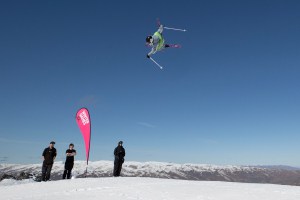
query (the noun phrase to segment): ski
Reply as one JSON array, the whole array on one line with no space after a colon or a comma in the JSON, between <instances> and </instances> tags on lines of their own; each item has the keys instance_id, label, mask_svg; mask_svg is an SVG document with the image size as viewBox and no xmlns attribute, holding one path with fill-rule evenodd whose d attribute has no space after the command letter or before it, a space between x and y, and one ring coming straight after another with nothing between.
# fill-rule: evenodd
<instances>
[{"instance_id":1,"label":"ski","mask_svg":"<svg viewBox=\"0 0 300 200\"><path fill-rule=\"evenodd\" d=\"M172 48L181 48L181 45L179 44L169 44L169 47Z\"/></svg>"}]
</instances>

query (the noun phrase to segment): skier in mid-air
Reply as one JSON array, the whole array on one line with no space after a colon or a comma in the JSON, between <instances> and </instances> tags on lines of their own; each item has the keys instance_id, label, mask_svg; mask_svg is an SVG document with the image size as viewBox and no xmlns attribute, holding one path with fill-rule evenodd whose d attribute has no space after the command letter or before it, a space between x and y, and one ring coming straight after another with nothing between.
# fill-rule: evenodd
<instances>
[{"instance_id":1,"label":"skier in mid-air","mask_svg":"<svg viewBox=\"0 0 300 200\"><path fill-rule=\"evenodd\" d=\"M154 54L158 51L162 50L162 49L170 47L170 45L169 44L165 44L165 42L162 34L163 30L163 25L160 25L159 28L152 36L150 35L146 37L146 44L152 47L151 51L147 54L147 58L151 58L149 57Z\"/></svg>"},{"instance_id":2,"label":"skier in mid-air","mask_svg":"<svg viewBox=\"0 0 300 200\"><path fill-rule=\"evenodd\" d=\"M152 55L159 51L163 50L163 49L171 47L172 48L180 48L181 46L177 44L165 44L165 41L162 33L164 29L168 29L178 31L186 31L185 29L181 29L166 27L161 24L160 25L159 19L157 23L159 27L158 29L152 36L150 35L146 37L146 45L153 48L151 50L146 56L148 58L156 64L161 69L163 69L163 67L154 60L151 56Z\"/></svg>"}]
</instances>

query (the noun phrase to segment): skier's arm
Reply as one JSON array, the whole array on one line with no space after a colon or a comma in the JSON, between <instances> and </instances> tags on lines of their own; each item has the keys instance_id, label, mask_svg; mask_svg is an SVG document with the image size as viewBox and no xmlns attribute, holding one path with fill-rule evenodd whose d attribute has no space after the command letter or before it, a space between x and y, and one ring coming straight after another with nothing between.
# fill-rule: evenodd
<instances>
[{"instance_id":1,"label":"skier's arm","mask_svg":"<svg viewBox=\"0 0 300 200\"><path fill-rule=\"evenodd\" d=\"M162 33L163 31L163 25L160 25L158 30L157 31L157 32Z\"/></svg>"},{"instance_id":2,"label":"skier's arm","mask_svg":"<svg viewBox=\"0 0 300 200\"><path fill-rule=\"evenodd\" d=\"M153 47L151 51L147 54L147 57L150 58L150 56L156 53L156 47Z\"/></svg>"}]
</instances>

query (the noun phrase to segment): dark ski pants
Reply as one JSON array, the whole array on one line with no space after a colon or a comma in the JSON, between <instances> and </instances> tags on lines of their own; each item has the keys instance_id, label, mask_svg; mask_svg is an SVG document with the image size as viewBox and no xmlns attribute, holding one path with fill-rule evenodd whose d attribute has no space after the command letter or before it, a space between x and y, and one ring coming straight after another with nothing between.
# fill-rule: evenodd
<instances>
[{"instance_id":1,"label":"dark ski pants","mask_svg":"<svg viewBox=\"0 0 300 200\"><path fill-rule=\"evenodd\" d=\"M63 175L62 179L63 178L64 180L67 176L67 179L70 179L71 178L71 174L73 167L74 163L65 163L65 167Z\"/></svg>"},{"instance_id":2,"label":"dark ski pants","mask_svg":"<svg viewBox=\"0 0 300 200\"><path fill-rule=\"evenodd\" d=\"M50 178L52 168L53 164L48 164L44 162L42 168L42 181L48 181Z\"/></svg>"},{"instance_id":3,"label":"dark ski pants","mask_svg":"<svg viewBox=\"0 0 300 200\"><path fill-rule=\"evenodd\" d=\"M124 161L124 159L120 159L117 157L116 156L114 163L113 177L114 176L120 176L121 168L122 170L122 165Z\"/></svg>"}]
</instances>

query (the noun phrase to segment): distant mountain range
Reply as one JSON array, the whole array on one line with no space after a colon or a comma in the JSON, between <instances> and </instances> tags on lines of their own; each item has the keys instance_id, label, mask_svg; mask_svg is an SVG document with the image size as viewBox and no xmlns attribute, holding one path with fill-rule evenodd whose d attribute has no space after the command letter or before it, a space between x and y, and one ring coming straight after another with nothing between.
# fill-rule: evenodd
<instances>
[{"instance_id":1,"label":"distant mountain range","mask_svg":"<svg viewBox=\"0 0 300 200\"><path fill-rule=\"evenodd\" d=\"M201 164L179 164L155 162L124 162L121 176L128 177L147 177L173 179L194 180L238 182L251 183L265 183L289 185L293 185L300 186L300 169L286 166L224 166ZM31 178L37 181L40 181L41 171L42 164L28 164L24 165L16 164L0 164L0 180L7 179L14 179L19 180ZM88 173L86 174L86 161L76 161L72 173L74 178L93 177L112 177L113 163L112 161L98 161L90 162L87 169ZM64 162L55 162L52 169L51 178L53 180L61 179L64 167Z\"/></svg>"}]
</instances>

